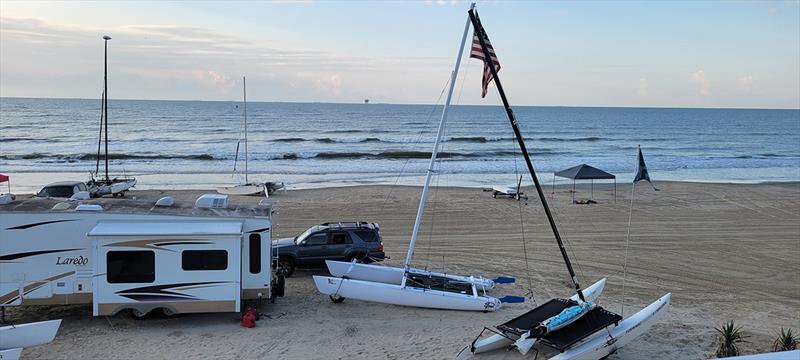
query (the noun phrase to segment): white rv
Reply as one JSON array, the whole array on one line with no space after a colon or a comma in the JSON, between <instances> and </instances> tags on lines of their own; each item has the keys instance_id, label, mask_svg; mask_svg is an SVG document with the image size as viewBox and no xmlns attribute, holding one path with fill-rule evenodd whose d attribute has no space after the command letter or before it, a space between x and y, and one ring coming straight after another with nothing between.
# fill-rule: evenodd
<instances>
[{"instance_id":1,"label":"white rv","mask_svg":"<svg viewBox=\"0 0 800 360\"><path fill-rule=\"evenodd\" d=\"M133 200L102 199L85 201L81 204L60 202L52 199L20 199L0 207L0 306L70 304L92 303L94 316L112 315L128 309L133 317L143 317L153 311L161 311L166 315L203 312L241 312L244 301L267 299L283 295L283 283L273 272L271 248L271 209L269 205L229 208L224 196L202 207L173 205L164 207Z\"/></svg>"}]
</instances>

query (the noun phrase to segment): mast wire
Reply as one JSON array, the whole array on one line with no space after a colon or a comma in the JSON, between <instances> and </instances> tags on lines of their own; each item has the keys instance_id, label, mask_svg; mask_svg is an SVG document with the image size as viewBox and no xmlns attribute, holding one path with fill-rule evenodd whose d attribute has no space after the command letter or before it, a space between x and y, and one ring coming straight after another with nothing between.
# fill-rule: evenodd
<instances>
[{"instance_id":1,"label":"mast wire","mask_svg":"<svg viewBox=\"0 0 800 360\"><path fill-rule=\"evenodd\" d=\"M625 294L625 290L627 270L627 262L629 246L631 226L632 216L632 209L634 201L635 189L636 181L632 185L630 205L629 208L629 215L627 231L623 269L622 297L621 304L621 316L625 317L624 316Z\"/></svg>"}]
</instances>

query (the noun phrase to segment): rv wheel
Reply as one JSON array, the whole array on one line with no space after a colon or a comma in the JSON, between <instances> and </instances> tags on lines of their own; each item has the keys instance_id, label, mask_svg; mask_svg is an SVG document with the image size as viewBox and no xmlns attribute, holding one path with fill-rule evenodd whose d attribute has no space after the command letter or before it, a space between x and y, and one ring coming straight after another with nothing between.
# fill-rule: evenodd
<instances>
[{"instance_id":1,"label":"rv wheel","mask_svg":"<svg viewBox=\"0 0 800 360\"><path fill-rule=\"evenodd\" d=\"M168 317L172 317L177 315L177 313L171 309L166 307L160 309L163 316Z\"/></svg>"},{"instance_id":2,"label":"rv wheel","mask_svg":"<svg viewBox=\"0 0 800 360\"><path fill-rule=\"evenodd\" d=\"M344 301L345 299L345 298L336 294L332 294L334 295L329 295L330 300L335 303L340 303Z\"/></svg>"},{"instance_id":3,"label":"rv wheel","mask_svg":"<svg viewBox=\"0 0 800 360\"><path fill-rule=\"evenodd\" d=\"M142 320L147 318L150 312L149 311L145 312L138 309L132 308L134 309L130 309L130 314L133 319L138 320Z\"/></svg>"}]
</instances>

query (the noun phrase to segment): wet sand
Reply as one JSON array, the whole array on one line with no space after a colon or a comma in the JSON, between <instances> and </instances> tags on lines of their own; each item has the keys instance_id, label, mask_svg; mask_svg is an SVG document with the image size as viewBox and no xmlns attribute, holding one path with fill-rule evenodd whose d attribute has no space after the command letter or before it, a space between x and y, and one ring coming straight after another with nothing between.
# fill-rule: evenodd
<instances>
[{"instance_id":1,"label":"wet sand","mask_svg":"<svg viewBox=\"0 0 800 360\"><path fill-rule=\"evenodd\" d=\"M463 274L517 276L517 284L499 286L494 296L533 294L524 304L511 304L491 314L418 309L348 300L336 305L315 290L311 275L325 273L324 269L299 271L287 281L286 296L260 309L266 314L254 329L242 329L235 314L203 314L135 321L126 315L92 318L90 306L58 306L9 309L7 318L15 323L63 317L64 321L55 342L23 351L23 357L30 359L296 358L301 359L362 358L452 358L486 326L499 324L555 296L571 296L568 276L540 205L533 195L527 205L508 199L495 199L481 189L441 188L432 191L414 259L415 266ZM715 326L731 319L742 325L750 341L742 346L746 353L767 351L780 327L800 329L800 183L744 185L743 184L659 183L657 193L644 184L637 186L628 252L625 315L629 315L669 291L673 294L670 312L651 331L610 357L614 359L701 359L713 356ZM273 238L294 236L312 225L327 221L356 220L380 222L389 264L402 264L420 194L420 187L362 186L280 192L272 197L276 211ZM612 311L621 311L623 270L630 188L620 184L615 204L611 188L595 186L596 205L571 205L568 187L559 187L554 194L547 193L584 286L606 276L609 281L599 303ZM192 202L202 191L166 191L146 190L131 193L139 199L154 200L164 193ZM517 352L500 351L480 358L522 358ZM236 198L233 202L257 202L259 198ZM580 187L578 197L588 196L588 187Z\"/></svg>"}]
</instances>

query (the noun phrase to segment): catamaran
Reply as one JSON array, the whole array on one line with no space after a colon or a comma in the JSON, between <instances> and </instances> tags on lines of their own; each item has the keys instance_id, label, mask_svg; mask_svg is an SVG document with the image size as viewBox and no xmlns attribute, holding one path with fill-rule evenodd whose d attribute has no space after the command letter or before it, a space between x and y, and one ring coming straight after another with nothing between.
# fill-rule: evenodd
<instances>
[{"instance_id":1,"label":"catamaran","mask_svg":"<svg viewBox=\"0 0 800 360\"><path fill-rule=\"evenodd\" d=\"M469 28L469 22L466 22L454 69L451 74L448 93L439 124L410 241L403 268L353 262L325 261L332 276L314 276L315 284L320 292L330 296L333 301L338 302L344 298L348 298L399 305L441 309L484 311L493 311L499 309L502 302L521 302L524 298L509 296L499 299L485 294L497 283L513 282L514 278L502 277L493 279L477 276L454 275L424 270L411 267L411 262L422 219L437 156L444 129Z\"/></svg>"},{"instance_id":2,"label":"catamaran","mask_svg":"<svg viewBox=\"0 0 800 360\"><path fill-rule=\"evenodd\" d=\"M102 95L101 108L100 132L98 142L96 168L89 181L86 182L91 194L95 196L111 195L115 197L120 196L124 196L124 193L136 185L136 179L131 177L124 176L111 178L109 174L108 130L108 107L107 54L107 45L111 37L107 35L103 36L104 42L104 87ZM105 152L104 156L105 162L105 173L103 178L96 178L99 174L99 165L101 157L101 143L105 142Z\"/></svg>"},{"instance_id":3,"label":"catamaran","mask_svg":"<svg viewBox=\"0 0 800 360\"><path fill-rule=\"evenodd\" d=\"M0 359L5 360L14 360L19 359L23 348L35 346L51 342L55 337L60 326L61 320L44 321L5 326L0 327Z\"/></svg>"},{"instance_id":4,"label":"catamaran","mask_svg":"<svg viewBox=\"0 0 800 360\"><path fill-rule=\"evenodd\" d=\"M516 348L524 355L537 344L551 347L562 352L551 359L600 359L614 352L648 330L668 310L671 294L667 294L627 319L600 306L595 302L603 287L596 284L586 290L582 290L537 176L514 114L508 102L498 75L500 67L497 57L474 7L468 11L474 32L471 58L476 58L484 62L483 93L484 98L489 84L493 79L505 110L553 233L576 293L570 299L554 299L496 327L491 336L481 339L484 329L472 343L461 351L458 357L504 348Z\"/></svg>"},{"instance_id":5,"label":"catamaran","mask_svg":"<svg viewBox=\"0 0 800 360\"><path fill-rule=\"evenodd\" d=\"M244 140L244 183L231 186L217 188L218 193L230 195L268 195L279 189L284 188L284 184L280 182L250 183L248 180L248 163L247 118L246 78L243 76L243 118ZM238 160L239 143L237 143L236 156L234 163L234 174L236 170L236 163Z\"/></svg>"}]
</instances>

